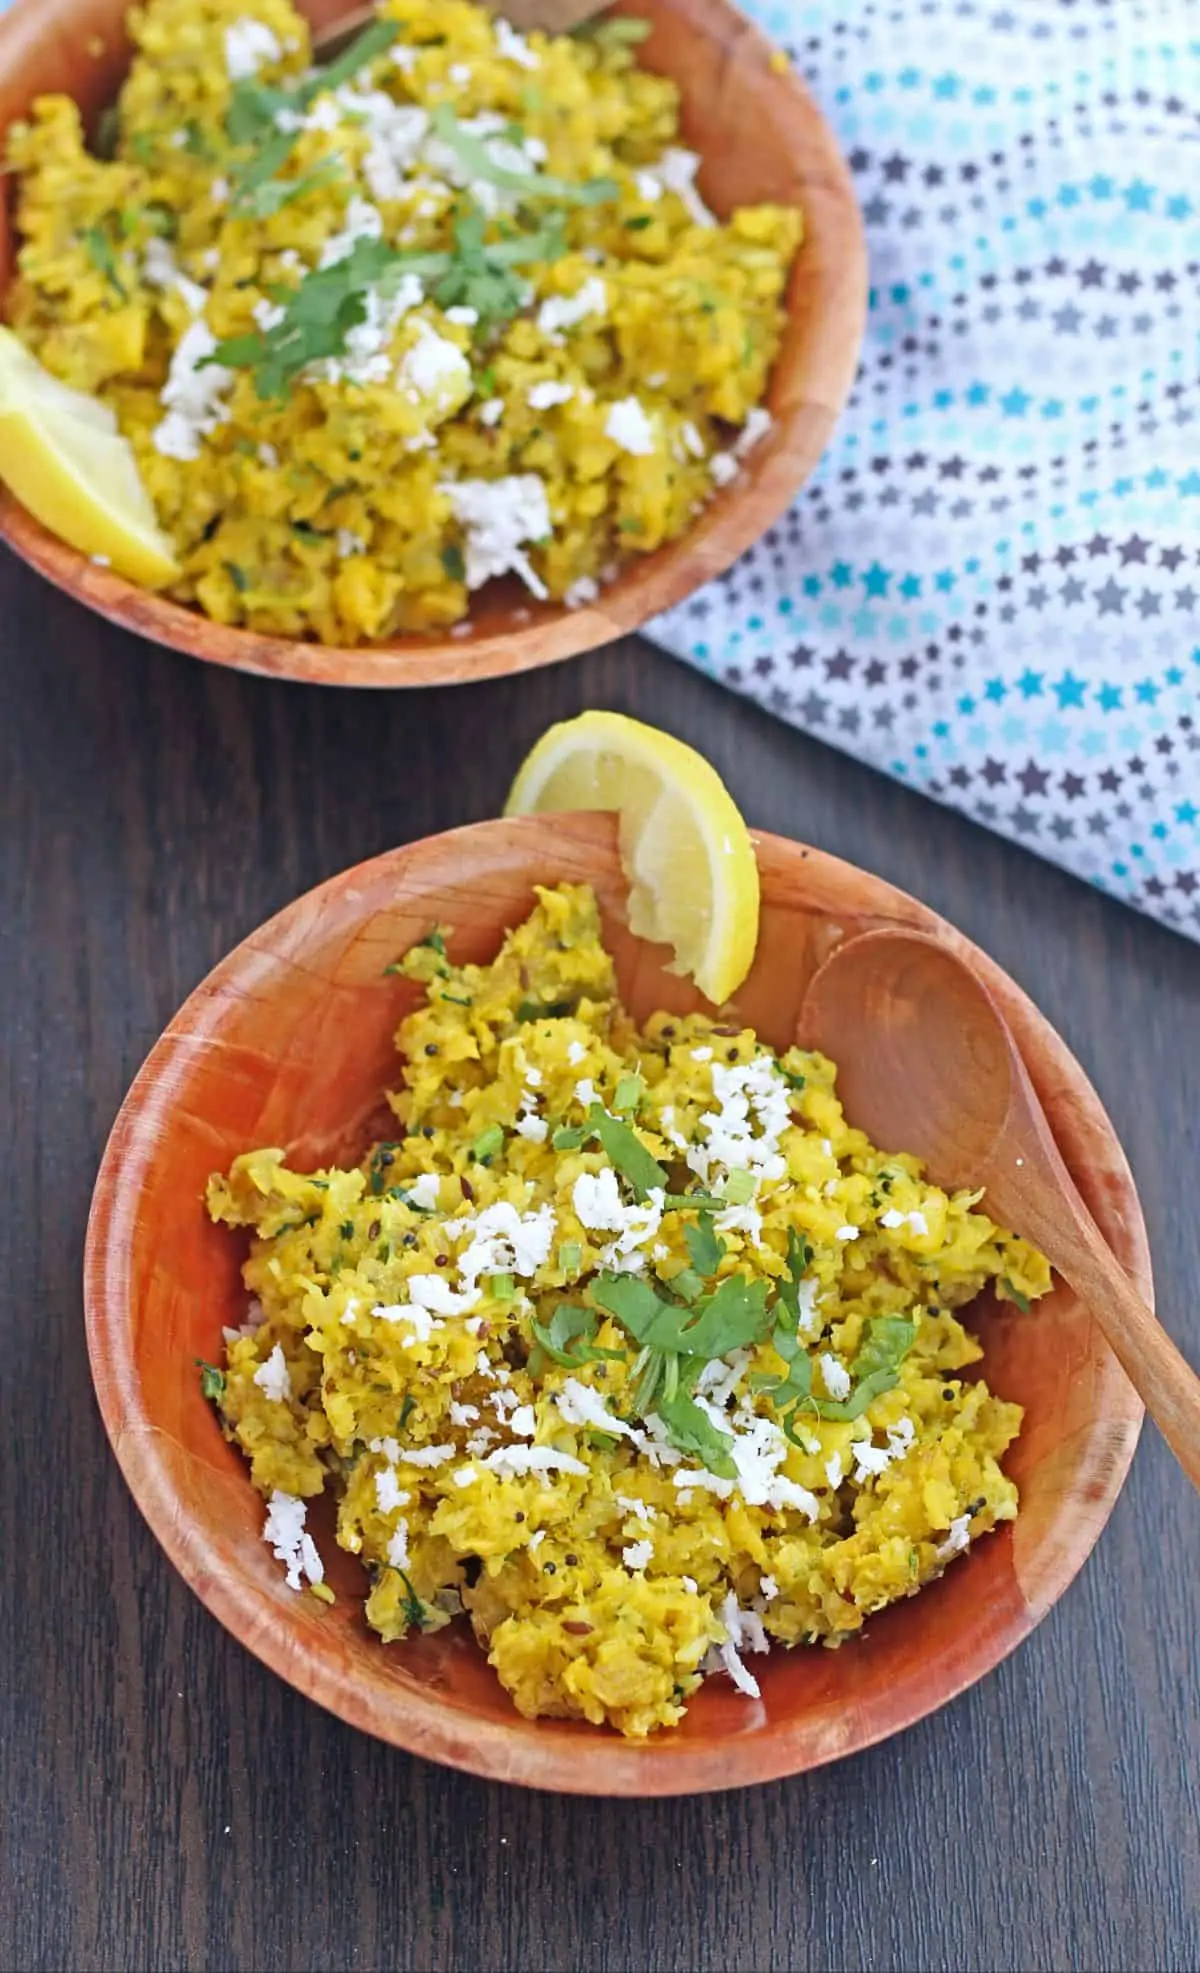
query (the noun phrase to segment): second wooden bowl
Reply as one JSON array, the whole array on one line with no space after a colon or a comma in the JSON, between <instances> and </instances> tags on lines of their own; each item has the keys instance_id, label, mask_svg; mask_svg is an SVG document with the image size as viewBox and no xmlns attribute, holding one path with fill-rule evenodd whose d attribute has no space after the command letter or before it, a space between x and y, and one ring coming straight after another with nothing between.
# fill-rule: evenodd
<instances>
[{"instance_id":1,"label":"second wooden bowl","mask_svg":"<svg viewBox=\"0 0 1200 1973\"><path fill-rule=\"evenodd\" d=\"M212 663L308 682L393 687L458 682L521 671L569 657L636 629L727 568L783 513L820 458L854 379L867 297L865 244L851 179L827 125L796 76L770 67L771 45L725 0L633 0L614 9L644 17L653 29L640 54L647 67L673 77L682 92L684 138L703 156L700 189L717 213L760 200L799 204L807 233L795 263L787 297L788 321L767 397L774 424L733 483L720 491L685 536L629 566L593 605L575 610L537 604L519 584L491 585L476 601L471 636L408 637L379 645L341 648L227 628L103 569L52 535L0 488L0 533L33 567L90 608L138 634ZM123 24L130 0L19 0L0 21L0 153L6 129L42 93L64 91L80 102L90 123L117 94L131 55ZM298 0L301 12L318 28L350 11L350 0ZM0 319L13 256L11 221L0 197Z\"/></svg>"},{"instance_id":2,"label":"second wooden bowl","mask_svg":"<svg viewBox=\"0 0 1200 1973\"><path fill-rule=\"evenodd\" d=\"M317 888L252 935L193 994L149 1057L118 1118L100 1171L88 1233L85 1285L88 1340L98 1400L118 1461L156 1537L208 1608L265 1663L342 1718L404 1748L483 1776L568 1792L647 1797L720 1789L789 1775L864 1748L931 1712L992 1668L1026 1636L1079 1570L1114 1504L1137 1440L1142 1407L1086 1308L1065 1284L1029 1313L983 1312L984 1372L996 1390L1026 1406L1025 1428L1005 1463L1021 1489L1021 1514L914 1599L871 1620L865 1638L837 1652L802 1648L755 1662L763 1697L750 1703L719 1678L705 1684L681 1728L639 1746L581 1724L520 1718L464 1626L388 1648L367 1629L360 1612L366 1577L320 1528L338 1604L330 1610L290 1591L262 1539L263 1504L200 1391L194 1360L218 1357L222 1325L240 1322L245 1304L235 1240L209 1222L201 1203L206 1176L252 1145L281 1145L300 1169L365 1155L383 1090L397 1077L392 1034L415 989L382 975L385 965L436 921L452 925L455 958L485 960L530 907L534 882L590 881L596 889L625 1000L639 1018L660 1005L683 1011L698 998L624 923L625 892L611 817L555 816L478 824L384 855ZM1010 979L934 913L885 883L817 851L763 835L756 839L764 904L757 959L737 1006L771 1043L787 1046L812 971L840 940L879 925L929 930L961 951L1001 1000L1064 1157L1106 1238L1144 1296L1152 1293L1143 1219L1123 1153L1093 1090L1062 1041Z\"/></svg>"}]
</instances>

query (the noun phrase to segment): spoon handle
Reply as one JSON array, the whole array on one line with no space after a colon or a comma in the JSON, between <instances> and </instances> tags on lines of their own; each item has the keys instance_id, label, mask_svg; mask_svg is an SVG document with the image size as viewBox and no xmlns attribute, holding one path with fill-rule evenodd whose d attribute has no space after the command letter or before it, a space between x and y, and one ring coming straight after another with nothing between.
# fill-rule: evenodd
<instances>
[{"instance_id":1,"label":"spoon handle","mask_svg":"<svg viewBox=\"0 0 1200 1973\"><path fill-rule=\"evenodd\" d=\"M1054 1262L1093 1312L1109 1344L1184 1471L1200 1490L1200 1378L1129 1282L1126 1274L1099 1236L1090 1237L1082 1227L1065 1250L1060 1230Z\"/></svg>"}]
</instances>

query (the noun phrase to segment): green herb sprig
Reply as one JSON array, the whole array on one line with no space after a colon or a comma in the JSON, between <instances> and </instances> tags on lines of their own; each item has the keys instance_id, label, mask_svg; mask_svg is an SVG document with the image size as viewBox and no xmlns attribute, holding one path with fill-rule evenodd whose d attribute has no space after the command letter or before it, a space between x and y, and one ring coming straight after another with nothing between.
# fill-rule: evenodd
<instances>
[{"instance_id":1,"label":"green herb sprig","mask_svg":"<svg viewBox=\"0 0 1200 1973\"><path fill-rule=\"evenodd\" d=\"M278 128L279 114L302 117L319 94L340 87L391 46L400 36L399 23L375 19L338 57L291 90L266 85L253 78L244 78L235 85L226 118L226 135L235 148L253 147L254 154L232 177L231 208L236 214L247 210L247 202L277 176L293 150L299 132Z\"/></svg>"},{"instance_id":2,"label":"green herb sprig","mask_svg":"<svg viewBox=\"0 0 1200 1973\"><path fill-rule=\"evenodd\" d=\"M200 1384L202 1396L207 1400L215 1404L220 1404L223 1400L226 1387L226 1377L223 1371L202 1359L194 1359L195 1363L200 1370Z\"/></svg>"},{"instance_id":3,"label":"green herb sprig","mask_svg":"<svg viewBox=\"0 0 1200 1973\"><path fill-rule=\"evenodd\" d=\"M102 275L122 302L128 301L128 291L120 275L113 243L100 225L93 225L81 231L80 238L93 264Z\"/></svg>"},{"instance_id":4,"label":"green herb sprig","mask_svg":"<svg viewBox=\"0 0 1200 1973\"><path fill-rule=\"evenodd\" d=\"M468 130L447 104L440 104L432 112L430 123L433 134L453 150L472 181L482 180L513 194L524 202L548 202L563 206L588 207L616 199L620 189L615 180L601 178L575 183L546 173L517 171L497 163L488 147L488 139Z\"/></svg>"},{"instance_id":5,"label":"green herb sprig","mask_svg":"<svg viewBox=\"0 0 1200 1973\"><path fill-rule=\"evenodd\" d=\"M596 1346L593 1340L599 1325L596 1310L564 1302L558 1305L550 1323L545 1325L535 1318L530 1325L540 1352L560 1366L575 1369L588 1362L605 1358L619 1360L625 1352ZM538 1374L541 1365L533 1365L534 1374Z\"/></svg>"},{"instance_id":6,"label":"green herb sprig","mask_svg":"<svg viewBox=\"0 0 1200 1973\"><path fill-rule=\"evenodd\" d=\"M513 272L518 266L557 259L566 248L560 220L553 219L539 230L496 241L485 241L483 215L468 205L455 217L452 249L423 252L396 250L379 238L359 238L345 257L326 267L310 271L296 286L270 289L270 297L283 311L273 327L222 340L204 363L253 371L256 394L263 401L286 398L291 385L310 364L343 354L351 331L366 319L369 292L375 288L385 299L394 295L406 273L426 281L438 306L470 305L485 325L505 320L525 305L525 288Z\"/></svg>"}]
</instances>

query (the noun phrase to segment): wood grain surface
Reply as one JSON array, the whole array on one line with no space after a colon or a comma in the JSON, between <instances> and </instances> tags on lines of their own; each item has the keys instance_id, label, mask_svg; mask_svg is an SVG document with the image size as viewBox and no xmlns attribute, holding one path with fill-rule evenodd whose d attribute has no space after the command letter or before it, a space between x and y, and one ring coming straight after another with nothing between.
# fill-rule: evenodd
<instances>
[{"instance_id":1,"label":"wood grain surface","mask_svg":"<svg viewBox=\"0 0 1200 1973\"><path fill-rule=\"evenodd\" d=\"M0 1966L23 1969L402 1969L410 1973L710 1973L1049 1969L1189 1972L1200 1963L1198 1754L1200 1595L1195 1504L1188 1483L1148 1428L1110 1525L1080 1579L1027 1643L988 1680L902 1737L835 1767L756 1791L647 1804L558 1799L458 1777L366 1739L298 1697L227 1637L175 1575L135 1509L104 1442L85 1360L79 1274L87 1203L106 1133L135 1069L186 993L235 941L306 886L397 841L497 811L518 757L549 721L596 703L653 718L708 751L754 822L817 842L920 894L994 954L1032 993L1085 1063L1123 1136L1143 1193L1160 1307L1194 1361L1200 1360L1200 951L959 819L804 740L636 642L527 678L395 698L304 689L221 672L143 645L92 617L6 556L0 563L0 1014L6 1163L0 1453Z\"/></svg>"}]
</instances>

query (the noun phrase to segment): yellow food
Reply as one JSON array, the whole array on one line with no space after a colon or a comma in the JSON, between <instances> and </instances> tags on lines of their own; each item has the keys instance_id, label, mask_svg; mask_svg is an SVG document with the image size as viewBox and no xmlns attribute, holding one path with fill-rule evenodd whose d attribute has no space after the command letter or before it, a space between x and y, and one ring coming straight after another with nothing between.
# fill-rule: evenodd
<instances>
[{"instance_id":1,"label":"yellow food","mask_svg":"<svg viewBox=\"0 0 1200 1973\"><path fill-rule=\"evenodd\" d=\"M582 604L625 559L678 537L770 421L760 405L780 338L784 284L802 229L796 210L764 204L713 223L692 183L698 160L678 145L676 86L639 68L629 43L609 26L573 37L521 36L469 0L384 0L363 53L309 78L310 29L288 0L150 0L128 16L134 55L103 158L86 150L79 108L65 96L42 97L11 131L6 162L16 174L17 272L7 303L16 333L53 375L112 410L181 562L170 592L220 623L343 645L459 623L477 586L508 570L537 595Z\"/></svg>"},{"instance_id":2,"label":"yellow food","mask_svg":"<svg viewBox=\"0 0 1200 1973\"><path fill-rule=\"evenodd\" d=\"M635 935L675 947L677 970L694 978L707 997L719 1007L742 984L753 961L758 935L759 881L754 849L741 814L713 767L691 748L659 730L617 713L591 711L550 728L521 765L506 805L506 815L575 809L618 811L622 862L630 884L628 920Z\"/></svg>"},{"instance_id":3,"label":"yellow food","mask_svg":"<svg viewBox=\"0 0 1200 1973\"><path fill-rule=\"evenodd\" d=\"M5 481L30 512L47 528L74 547L148 587L162 587L180 574L170 541L158 527L129 442L119 434L114 414L92 397L65 387L30 356L11 331L0 326L0 466Z\"/></svg>"},{"instance_id":4,"label":"yellow food","mask_svg":"<svg viewBox=\"0 0 1200 1973\"><path fill-rule=\"evenodd\" d=\"M876 1611L930 1583L970 1541L1017 1513L1017 1490L998 1462L1019 1429L1022 1411L961 1374L982 1352L957 1313L991 1282L1002 1299L1034 1299L1050 1285L1046 1260L977 1211L979 1194L944 1195L910 1156L884 1156L842 1118L832 1062L794 1048L778 1058L737 1023L654 1014L640 1031L622 1008L588 888L546 888L490 966L452 964L439 928L400 962L425 995L398 1028L402 1083L391 1099L399 1132L355 1169L293 1173L275 1149L252 1150L208 1186L213 1216L250 1232L250 1318L203 1381L269 1505L266 1533L295 1587L324 1587L322 1562L304 1526L305 1502L331 1486L338 1499L337 1540L371 1572L366 1618L386 1641L445 1625L462 1609L521 1713L577 1717L637 1737L676 1723L706 1672L727 1672L752 1695L747 1653L770 1644L843 1643Z\"/></svg>"}]
</instances>

